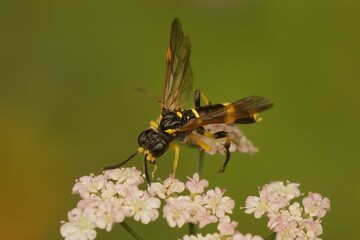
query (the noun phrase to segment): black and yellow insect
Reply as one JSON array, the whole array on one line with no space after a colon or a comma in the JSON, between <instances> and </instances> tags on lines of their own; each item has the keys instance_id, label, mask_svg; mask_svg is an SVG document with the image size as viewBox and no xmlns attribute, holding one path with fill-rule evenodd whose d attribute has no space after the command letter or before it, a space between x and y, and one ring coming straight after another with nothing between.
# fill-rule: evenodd
<instances>
[{"instance_id":1,"label":"black and yellow insect","mask_svg":"<svg viewBox=\"0 0 360 240\"><path fill-rule=\"evenodd\" d=\"M119 164L105 168L110 169L120 167L136 155L140 153L144 153L144 167L147 180L150 181L149 175L147 169L147 161L156 165L156 159L162 156L170 147L175 150L175 157L173 165L173 177L175 173L179 157L179 147L175 142L183 143L189 141L196 144L202 149L207 150L211 147L199 138L198 133L213 138L224 138L224 147L226 150L226 159L220 171L223 172L230 157L229 149L230 143L230 137L228 133L223 131L214 133L205 132L204 126L217 123L228 124L238 123L243 124L256 123L259 119L259 112L263 111L269 108L273 105L272 101L261 97L252 96L241 99L232 103L222 104L211 104L204 94L200 90L195 91L194 100L194 108L188 109L182 109L184 103L188 100L192 86L193 78L192 71L189 60L191 48L189 38L183 34L180 21L176 17L172 24L169 44L166 56L166 74L165 81L161 103L161 113L157 122L151 121L151 127L140 133L138 140L139 148L127 159ZM200 100L204 102L204 106L200 106Z\"/></svg>"}]
</instances>

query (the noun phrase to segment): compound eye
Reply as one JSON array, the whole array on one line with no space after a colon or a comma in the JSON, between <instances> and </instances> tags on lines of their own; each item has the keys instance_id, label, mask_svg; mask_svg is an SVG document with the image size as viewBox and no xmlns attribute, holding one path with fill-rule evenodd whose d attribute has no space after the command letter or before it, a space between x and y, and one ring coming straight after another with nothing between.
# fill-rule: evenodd
<instances>
[{"instance_id":1,"label":"compound eye","mask_svg":"<svg viewBox=\"0 0 360 240\"><path fill-rule=\"evenodd\" d=\"M163 144L165 143L159 142L157 143L151 148L151 152L153 156L157 158L161 156L165 153L167 149L167 145Z\"/></svg>"}]
</instances>

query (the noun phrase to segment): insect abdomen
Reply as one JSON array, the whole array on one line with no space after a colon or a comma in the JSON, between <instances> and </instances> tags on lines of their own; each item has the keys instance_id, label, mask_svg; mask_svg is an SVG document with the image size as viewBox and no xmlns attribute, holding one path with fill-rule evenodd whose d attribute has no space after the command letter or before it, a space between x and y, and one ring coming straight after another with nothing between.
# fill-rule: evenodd
<instances>
[{"instance_id":1,"label":"insect abdomen","mask_svg":"<svg viewBox=\"0 0 360 240\"><path fill-rule=\"evenodd\" d=\"M214 104L212 105L200 106L195 108L194 110L198 113L199 116L201 116L209 112L216 110L216 109L224 107L224 105L222 104Z\"/></svg>"}]
</instances>

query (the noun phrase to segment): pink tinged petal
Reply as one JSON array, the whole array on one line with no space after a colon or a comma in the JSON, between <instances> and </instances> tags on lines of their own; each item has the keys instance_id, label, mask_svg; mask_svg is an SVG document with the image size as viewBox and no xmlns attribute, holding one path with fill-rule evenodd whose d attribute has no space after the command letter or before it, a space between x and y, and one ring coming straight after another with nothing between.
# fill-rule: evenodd
<instances>
[{"instance_id":1,"label":"pink tinged petal","mask_svg":"<svg viewBox=\"0 0 360 240\"><path fill-rule=\"evenodd\" d=\"M217 217L211 214L211 212L202 207L200 211L199 210L197 217L196 215L196 219L198 223L199 228L202 228L209 224L214 223L216 223L218 219Z\"/></svg>"},{"instance_id":2,"label":"pink tinged petal","mask_svg":"<svg viewBox=\"0 0 360 240\"><path fill-rule=\"evenodd\" d=\"M257 235L253 236L251 235L253 234L248 233L244 235L240 233L236 233L233 237L232 240L263 240L263 238Z\"/></svg>"},{"instance_id":3,"label":"pink tinged petal","mask_svg":"<svg viewBox=\"0 0 360 240\"><path fill-rule=\"evenodd\" d=\"M326 213L326 212L330 210L330 200L327 198L322 198L321 194L309 192L308 197L303 198L303 202L305 213L309 214L312 217L316 216L319 218L325 217Z\"/></svg>"},{"instance_id":4,"label":"pink tinged petal","mask_svg":"<svg viewBox=\"0 0 360 240\"><path fill-rule=\"evenodd\" d=\"M247 197L245 205L245 213L249 214L254 213L255 218L259 219L260 218L264 215L263 214L267 212L267 207L265 203L261 202L261 199L258 197L254 196L251 196Z\"/></svg>"},{"instance_id":5,"label":"pink tinged petal","mask_svg":"<svg viewBox=\"0 0 360 240\"><path fill-rule=\"evenodd\" d=\"M118 223L123 221L125 217L122 206L124 200L116 198L111 198L113 199L107 199L104 201L98 206L97 217L95 222L98 228L102 229L106 229L106 231L111 231L114 223Z\"/></svg>"},{"instance_id":6,"label":"pink tinged petal","mask_svg":"<svg viewBox=\"0 0 360 240\"><path fill-rule=\"evenodd\" d=\"M66 240L90 240L95 239L96 235L96 231L93 229L89 229L79 230L78 226L73 226L75 225L68 223L66 223L62 225L60 230L61 234L65 239Z\"/></svg>"},{"instance_id":7,"label":"pink tinged petal","mask_svg":"<svg viewBox=\"0 0 360 240\"><path fill-rule=\"evenodd\" d=\"M104 174L108 179L114 180L121 183L125 183L129 185L133 185L137 186L142 183L144 182L141 171L138 170L134 167L130 168L119 168L105 171Z\"/></svg>"},{"instance_id":8,"label":"pink tinged petal","mask_svg":"<svg viewBox=\"0 0 360 240\"><path fill-rule=\"evenodd\" d=\"M83 199L87 199L92 195L90 194L96 193L103 188L107 181L107 180L104 175L93 176L95 175L91 175L89 176L84 176L77 180L73 188L73 194L79 194Z\"/></svg>"},{"instance_id":9,"label":"pink tinged petal","mask_svg":"<svg viewBox=\"0 0 360 240\"><path fill-rule=\"evenodd\" d=\"M266 185L261 189L260 194L260 198L261 198L263 202L267 204L268 211L275 212L276 212L280 209L290 205L290 202L288 197L287 196L288 194L287 189L283 182L277 181Z\"/></svg>"},{"instance_id":10,"label":"pink tinged petal","mask_svg":"<svg viewBox=\"0 0 360 240\"><path fill-rule=\"evenodd\" d=\"M104 199L109 199L115 196L117 192L117 189L115 189L115 185L114 183L110 181L111 182L107 182L104 187L101 191L101 198Z\"/></svg>"},{"instance_id":11,"label":"pink tinged petal","mask_svg":"<svg viewBox=\"0 0 360 240\"><path fill-rule=\"evenodd\" d=\"M212 213L221 218L222 217L227 213L232 213L233 208L235 205L235 201L228 197L222 197L223 193L224 195L224 190L219 189L221 188L216 187L215 190L211 190L207 191L207 192L203 199L204 205L204 207L212 211Z\"/></svg>"},{"instance_id":12,"label":"pink tinged petal","mask_svg":"<svg viewBox=\"0 0 360 240\"><path fill-rule=\"evenodd\" d=\"M147 190L150 195L153 196L157 195L159 198L164 199L167 197L165 193L166 189L162 183L158 182L152 182L148 187L148 189Z\"/></svg>"},{"instance_id":13,"label":"pink tinged petal","mask_svg":"<svg viewBox=\"0 0 360 240\"><path fill-rule=\"evenodd\" d=\"M149 223L149 222L157 219L158 215L158 210L157 210L160 206L160 200L156 198L152 197L147 193L143 191L143 196L139 197L135 196L129 196L126 200L124 206L125 214L129 217L133 216L136 221L140 221L145 224Z\"/></svg>"},{"instance_id":14,"label":"pink tinged petal","mask_svg":"<svg viewBox=\"0 0 360 240\"><path fill-rule=\"evenodd\" d=\"M188 181L186 183L186 187L191 193L198 194L203 193L204 189L204 188L208 187L209 184L207 180L203 179L201 180L199 179L199 175L198 173L194 173L193 176L193 178L188 177Z\"/></svg>"},{"instance_id":15,"label":"pink tinged petal","mask_svg":"<svg viewBox=\"0 0 360 240\"><path fill-rule=\"evenodd\" d=\"M174 227L176 226L181 227L185 224L190 217L190 216L187 210L187 207L191 200L189 196L182 196L175 198L171 197L166 199L166 203L164 207L163 208L163 217L166 218L167 222L168 222L169 226Z\"/></svg>"},{"instance_id":16,"label":"pink tinged petal","mask_svg":"<svg viewBox=\"0 0 360 240\"><path fill-rule=\"evenodd\" d=\"M288 207L289 211L293 218L294 218L299 221L301 221L301 217L303 212L303 209L298 202L294 202L293 204Z\"/></svg>"},{"instance_id":17,"label":"pink tinged petal","mask_svg":"<svg viewBox=\"0 0 360 240\"><path fill-rule=\"evenodd\" d=\"M286 188L287 193L286 195L289 200L291 200L295 198L300 196L301 194L299 187L301 185L297 183L288 183L286 187L287 189Z\"/></svg>"},{"instance_id":18,"label":"pink tinged petal","mask_svg":"<svg viewBox=\"0 0 360 240\"><path fill-rule=\"evenodd\" d=\"M307 232L311 232L316 236L318 236L322 234L323 233L323 229L321 223L319 219L315 220L311 217L304 219L301 223L302 226L304 226Z\"/></svg>"},{"instance_id":19,"label":"pink tinged petal","mask_svg":"<svg viewBox=\"0 0 360 240\"><path fill-rule=\"evenodd\" d=\"M96 232L94 229L96 226L94 222L96 217L94 209L88 208L83 210L81 209L75 208L68 213L69 223L63 223L60 229L61 235L67 240L78 240L82 239L87 240L87 239L91 240L96 237Z\"/></svg>"},{"instance_id":20,"label":"pink tinged petal","mask_svg":"<svg viewBox=\"0 0 360 240\"><path fill-rule=\"evenodd\" d=\"M225 216L219 220L219 224L218 224L217 228L219 231L221 235L233 235L235 232L235 228L237 227L238 223L234 221L231 221L230 217L229 216Z\"/></svg>"},{"instance_id":21,"label":"pink tinged petal","mask_svg":"<svg viewBox=\"0 0 360 240\"><path fill-rule=\"evenodd\" d=\"M77 204L77 208L82 209L82 210L86 208L91 208L93 209L97 208L101 201L101 199L100 197L96 195L93 195L88 198L89 199L84 199L80 200Z\"/></svg>"}]
</instances>

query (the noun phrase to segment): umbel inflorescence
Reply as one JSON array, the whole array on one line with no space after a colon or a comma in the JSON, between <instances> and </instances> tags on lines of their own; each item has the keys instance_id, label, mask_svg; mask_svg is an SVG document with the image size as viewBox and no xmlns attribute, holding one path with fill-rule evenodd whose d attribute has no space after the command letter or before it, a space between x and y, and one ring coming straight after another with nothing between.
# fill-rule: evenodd
<instances>
[{"instance_id":1,"label":"umbel inflorescence","mask_svg":"<svg viewBox=\"0 0 360 240\"><path fill-rule=\"evenodd\" d=\"M217 224L217 233L186 235L181 239L208 239L261 240L260 236L248 234L242 234L237 228L238 223L230 218L235 206L235 201L229 197L225 195L225 190L219 187L207 190L209 184L207 180L199 178L199 174L195 173L184 182L171 177L165 180L146 184L140 171L133 167L110 170L105 171L99 175L84 176L77 180L73 188L73 194L77 194L81 198L76 207L68 212L68 222L63 221L60 231L65 240L91 240L96 238L96 229L104 229L110 232L116 223L124 223L128 217L143 224L148 224L162 216L170 227L182 227L186 224L193 224L200 229L210 224ZM249 214L253 213L256 218L266 215L269 219L268 228L276 234L276 239L291 239L302 240L319 239L318 236L322 234L321 220L330 208L329 200L316 193L309 193L302 201L302 205L294 200L300 196L299 184L294 183L272 182L259 189L259 196L249 196L243 209Z\"/></svg>"}]
</instances>

